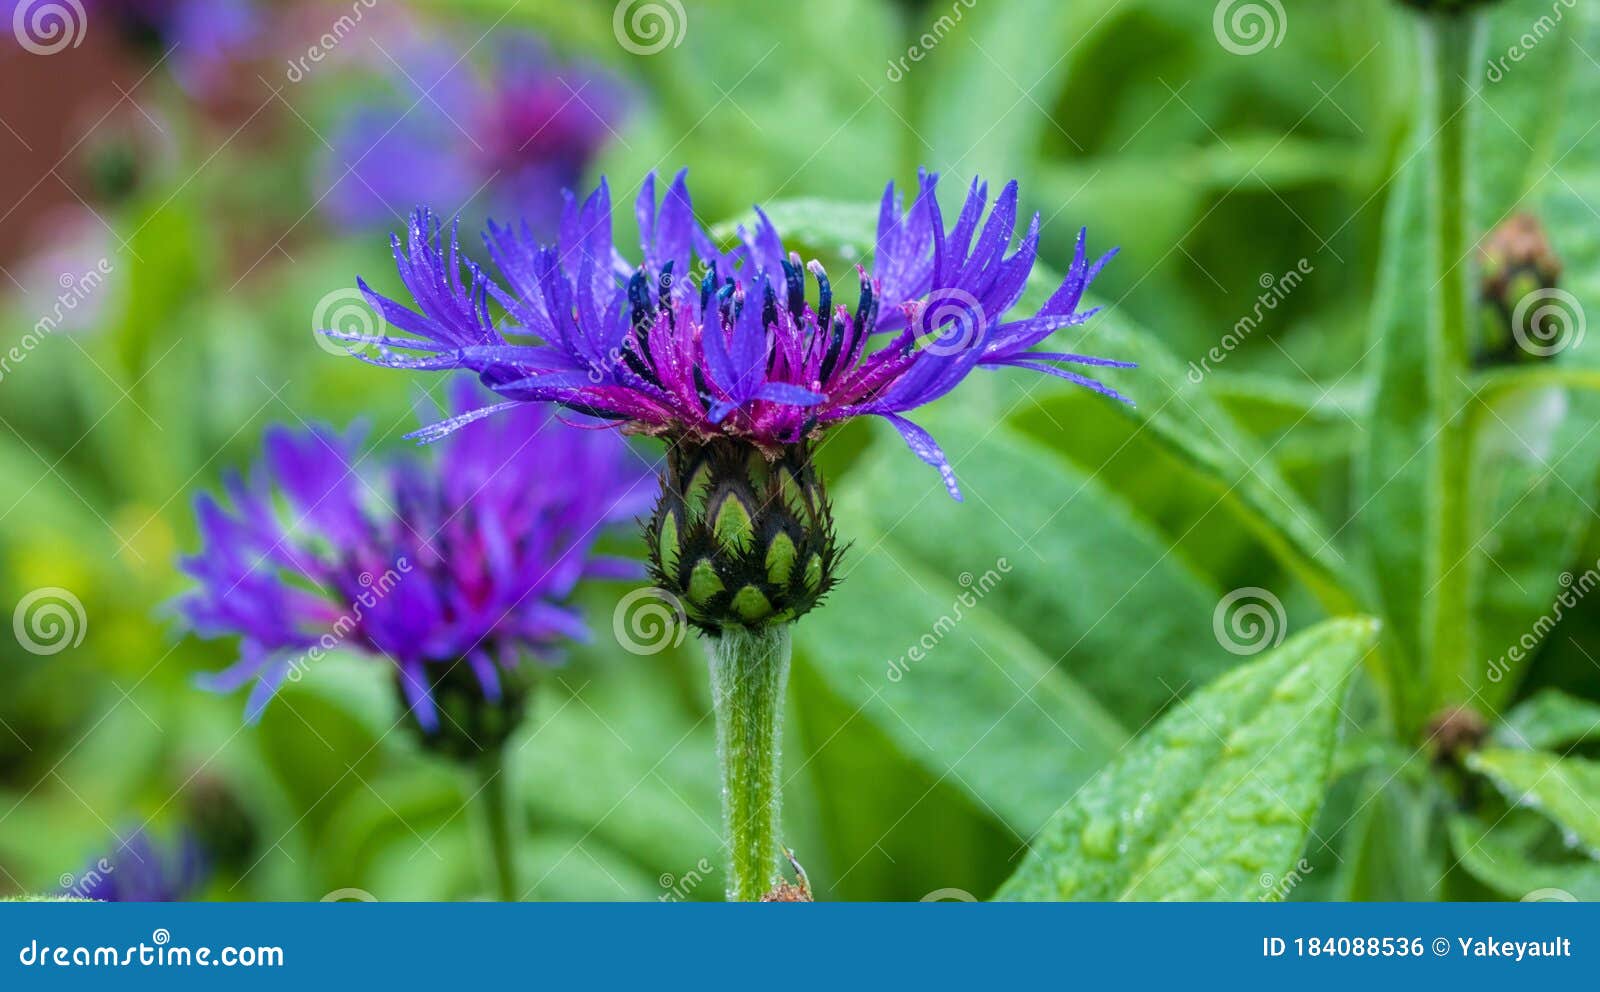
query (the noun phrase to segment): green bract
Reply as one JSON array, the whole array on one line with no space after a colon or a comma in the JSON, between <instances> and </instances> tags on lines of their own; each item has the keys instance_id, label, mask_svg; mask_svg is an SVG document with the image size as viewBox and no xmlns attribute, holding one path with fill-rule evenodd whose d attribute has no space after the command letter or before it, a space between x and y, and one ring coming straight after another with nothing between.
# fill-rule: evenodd
<instances>
[{"instance_id":1,"label":"green bract","mask_svg":"<svg viewBox=\"0 0 1600 992\"><path fill-rule=\"evenodd\" d=\"M774 459L748 443L731 439L700 442L684 439L671 445L660 497L647 533L652 574L659 585L678 599L689 621L706 633L715 634L732 625L756 630L774 623L791 623L816 606L832 585L839 555L828 497L811 464L807 444L791 446Z\"/></svg>"}]
</instances>

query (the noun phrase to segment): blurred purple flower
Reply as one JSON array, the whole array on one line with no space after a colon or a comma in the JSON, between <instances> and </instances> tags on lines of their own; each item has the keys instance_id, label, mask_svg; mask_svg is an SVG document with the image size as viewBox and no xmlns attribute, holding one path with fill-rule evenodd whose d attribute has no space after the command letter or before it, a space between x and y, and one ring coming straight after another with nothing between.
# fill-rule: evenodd
<instances>
[{"instance_id":1,"label":"blurred purple flower","mask_svg":"<svg viewBox=\"0 0 1600 992\"><path fill-rule=\"evenodd\" d=\"M266 32L265 16L255 0L89 0L87 6L91 19L96 12L106 14L127 39L136 46L151 50L155 58L169 57L173 75L191 96L201 97L224 86L239 63L258 57L260 43Z\"/></svg>"},{"instance_id":2,"label":"blurred purple flower","mask_svg":"<svg viewBox=\"0 0 1600 992\"><path fill-rule=\"evenodd\" d=\"M457 211L476 201L475 213L525 217L538 231L551 232L560 211L559 191L578 183L611 135L627 104L620 82L594 65L557 63L541 40L527 34L502 42L486 69L473 64L470 52L440 43L420 44L396 57L391 97L357 107L337 128L324 164L325 210L341 226L363 229L388 225L419 202L445 203Z\"/></svg>"},{"instance_id":3,"label":"blurred purple flower","mask_svg":"<svg viewBox=\"0 0 1600 992\"><path fill-rule=\"evenodd\" d=\"M412 215L407 245L391 238L400 274L418 310L378 295L358 279L365 297L400 334L382 337L367 361L399 369L468 369L512 402L555 403L641 433L699 442L730 436L760 447L771 459L840 422L863 415L882 416L897 429L916 455L939 470L952 496L960 498L953 472L934 438L903 415L947 394L976 367L1016 367L1053 375L1122 400L1117 392L1062 365L1127 367L1127 363L1063 352L1032 350L1058 330L1086 322L1097 310L1079 310L1084 291L1114 252L1090 261L1081 232L1074 259L1057 289L1033 316L1006 318L1021 298L1037 256L1039 219L1036 214L1013 252L1019 189L1009 182L989 209L988 186L975 179L953 226L946 226L936 197L937 175L923 173L914 203L906 210L891 182L882 199L872 274L859 268L859 299L853 312L836 302L821 264L787 253L774 226L758 208L755 231L739 230L740 245L725 254L696 220L682 172L657 204L655 176L646 179L636 205L644 261L634 268L613 245L610 192L604 182L581 206L568 193L556 247L541 247L533 229L490 226L484 240L503 281L497 281L460 252L455 230L446 248L438 220L426 209ZM417 435L434 440L483 414L479 411L426 428ZM817 282L815 304L808 297L807 272ZM491 316L491 298L504 313Z\"/></svg>"},{"instance_id":4,"label":"blurred purple flower","mask_svg":"<svg viewBox=\"0 0 1600 992\"><path fill-rule=\"evenodd\" d=\"M240 660L229 669L205 680L206 688L230 692L254 680L245 715L255 721L284 679L324 652L345 646L389 661L416 720L430 734L438 728L432 678L464 661L491 703L500 696L500 670L518 664L523 649L550 659L564 641L585 639L588 628L568 601L581 578L637 575L635 565L594 555L594 544L608 524L633 518L649 505L647 468L611 432L573 427L529 406L513 416L467 428L435 452L430 465L396 459L374 485L357 474L359 431L273 429L266 437L264 456L248 480L233 475L224 482L230 509L205 494L196 502L204 548L181 564L200 585L176 603L188 626L201 637L240 636ZM465 378L453 392L453 409L468 410L482 394Z\"/></svg>"},{"instance_id":5,"label":"blurred purple flower","mask_svg":"<svg viewBox=\"0 0 1600 992\"><path fill-rule=\"evenodd\" d=\"M62 879L61 895L104 902L177 902L192 899L204 885L209 872L206 858L197 840L185 831L169 851L159 847L143 829L133 832L111 856L101 858L86 867L79 875Z\"/></svg>"}]
</instances>

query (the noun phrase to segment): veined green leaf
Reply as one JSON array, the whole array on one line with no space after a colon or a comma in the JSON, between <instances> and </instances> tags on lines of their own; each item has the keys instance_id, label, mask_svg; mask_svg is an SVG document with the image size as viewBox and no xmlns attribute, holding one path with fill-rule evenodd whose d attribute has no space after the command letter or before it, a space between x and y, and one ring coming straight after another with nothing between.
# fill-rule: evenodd
<instances>
[{"instance_id":1,"label":"veined green leaf","mask_svg":"<svg viewBox=\"0 0 1600 992\"><path fill-rule=\"evenodd\" d=\"M854 542L840 586L823 619L798 624L796 648L840 696L850 701L938 776L946 773L1020 833L1034 830L1126 740L1122 724L1137 726L1191 683L1204 682L1236 660L1217 646L1210 630L1218 593L1163 547L1159 537L1095 482L1043 449L1019 439L1003 426L985 430L948 408L921 418L946 448L968 497L964 503L951 502L935 475L908 461L899 438L885 430L878 443L883 457L862 459L866 470L837 486L836 519Z\"/></svg>"},{"instance_id":2,"label":"veined green leaf","mask_svg":"<svg viewBox=\"0 0 1600 992\"><path fill-rule=\"evenodd\" d=\"M1558 690L1547 689L1522 702L1506 715L1503 724L1495 729L1492 739L1507 747L1551 751L1567 748L1579 743L1600 739L1600 704L1571 696Z\"/></svg>"},{"instance_id":3,"label":"veined green leaf","mask_svg":"<svg viewBox=\"0 0 1600 992\"><path fill-rule=\"evenodd\" d=\"M1319 515L1297 495L1259 442L1241 429L1205 385L1208 373L1191 364L1188 369L1148 333L1112 309L1095 316L1078 334L1059 336L1065 348L1137 363L1137 369L1094 369L1095 377L1135 400L1135 407L1120 403L1116 409L1147 430L1219 490L1219 498L1236 505L1249 528L1278 559L1312 590L1331 613L1352 610L1355 597L1344 559L1323 526ZM1036 268L1034 281L1048 284L1054 276ZM1034 392L1044 396L1061 387L1049 382Z\"/></svg>"},{"instance_id":4,"label":"veined green leaf","mask_svg":"<svg viewBox=\"0 0 1600 992\"><path fill-rule=\"evenodd\" d=\"M1469 755L1467 767L1489 778L1512 803L1539 811L1561 829L1569 844L1582 847L1595 857L1600 858L1600 763L1572 757L1563 758L1546 752L1499 749L1486 749Z\"/></svg>"},{"instance_id":5,"label":"veined green leaf","mask_svg":"<svg viewBox=\"0 0 1600 992\"><path fill-rule=\"evenodd\" d=\"M1260 661L1231 672L1168 714L1090 783L1073 795L1042 833L1018 873L1000 890L999 898L1018 900L1254 900L1273 895L1263 878L1281 879L1293 870L1325 792L1345 685L1376 636L1376 623L1362 618L1329 621L1290 640Z\"/></svg>"}]
</instances>

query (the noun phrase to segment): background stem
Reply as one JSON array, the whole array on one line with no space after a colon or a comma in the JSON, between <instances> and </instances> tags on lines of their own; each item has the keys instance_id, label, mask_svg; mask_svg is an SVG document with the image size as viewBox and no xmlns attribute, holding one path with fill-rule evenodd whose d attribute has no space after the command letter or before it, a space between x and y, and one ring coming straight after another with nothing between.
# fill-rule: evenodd
<instances>
[{"instance_id":1,"label":"background stem","mask_svg":"<svg viewBox=\"0 0 1600 992\"><path fill-rule=\"evenodd\" d=\"M1442 496L1432 528L1426 577L1432 587L1425 593L1423 641L1427 686L1422 695L1432 710L1469 696L1473 687L1473 630L1469 619L1475 565L1472 558L1469 416L1472 295L1475 266L1473 233L1470 229L1472 180L1469 171L1469 141L1474 74L1482 71L1478 55L1486 24L1481 12L1427 14L1422 20L1426 122L1436 143L1430 187L1431 267L1416 277L1427 280L1436 296L1437 367L1428 376L1433 419L1439 432L1435 467Z\"/></svg>"},{"instance_id":2,"label":"background stem","mask_svg":"<svg viewBox=\"0 0 1600 992\"><path fill-rule=\"evenodd\" d=\"M508 789L504 768L504 749L497 747L486 752L480 761L481 788L479 794L487 828L492 869L497 900L505 902L519 901L510 831Z\"/></svg>"},{"instance_id":3,"label":"background stem","mask_svg":"<svg viewBox=\"0 0 1600 992\"><path fill-rule=\"evenodd\" d=\"M781 784L780 780L782 713L790 662L790 637L787 625L772 625L757 632L731 625L709 643L710 666L722 776L725 829L732 853L727 895L730 901L756 901L772 889L778 878Z\"/></svg>"}]
</instances>

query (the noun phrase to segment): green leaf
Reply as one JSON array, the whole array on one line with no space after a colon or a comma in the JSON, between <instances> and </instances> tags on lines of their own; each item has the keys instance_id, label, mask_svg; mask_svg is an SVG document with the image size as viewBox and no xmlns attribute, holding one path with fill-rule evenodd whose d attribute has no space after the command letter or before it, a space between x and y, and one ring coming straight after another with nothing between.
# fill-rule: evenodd
<instances>
[{"instance_id":1,"label":"green leaf","mask_svg":"<svg viewBox=\"0 0 1600 992\"><path fill-rule=\"evenodd\" d=\"M1480 21L1474 14L1456 18L1420 15L1411 17L1417 23L1424 110L1388 207L1372 330L1378 368L1372 431L1356 482L1356 516L1394 650L1386 654L1399 720L1407 731L1421 722L1441 693L1453 698L1476 685L1470 624L1466 622L1472 578L1467 498L1468 440L1465 428L1470 238L1465 146L1475 117L1463 73L1476 71Z\"/></svg>"},{"instance_id":2,"label":"green leaf","mask_svg":"<svg viewBox=\"0 0 1600 992\"><path fill-rule=\"evenodd\" d=\"M1217 592L1164 549L1160 539L1091 479L1001 426L984 431L949 410L922 418L948 453L968 496L964 504L950 501L936 475L913 460L897 435L884 429L855 474L836 490L837 526L852 540L839 590L822 613L796 625L796 650L842 698L857 706L915 759L958 784L1019 832L1032 832L1127 739L1114 712L1136 727L1191 682L1207 679L1235 660L1216 646L1209 629Z\"/></svg>"},{"instance_id":3,"label":"green leaf","mask_svg":"<svg viewBox=\"0 0 1600 992\"><path fill-rule=\"evenodd\" d=\"M1376 637L1377 623L1363 618L1328 621L1290 640L1262 660L1232 671L1167 715L1094 780L1068 799L1067 805L1044 830L1015 876L1000 890L999 898L1020 900L1257 900L1271 894L1261 879L1285 877L1294 869L1324 795L1345 684Z\"/></svg>"},{"instance_id":4,"label":"green leaf","mask_svg":"<svg viewBox=\"0 0 1600 992\"><path fill-rule=\"evenodd\" d=\"M1078 335L1062 334L1057 339L1064 348L1137 363L1137 369L1095 369L1095 377L1135 400L1135 405L1118 404L1116 410L1150 433L1216 488L1219 498L1234 505L1253 534L1333 612L1348 611L1354 604L1353 586L1344 559L1316 513L1297 495L1259 442L1242 429L1206 387L1208 373L1191 362L1187 368L1150 334L1114 309L1097 314ZM1066 386L1051 382L1034 391L1045 396L1060 395ZM1053 274L1036 267L1033 283L1053 286Z\"/></svg>"},{"instance_id":5,"label":"green leaf","mask_svg":"<svg viewBox=\"0 0 1600 992\"><path fill-rule=\"evenodd\" d=\"M1600 738L1600 704L1571 696L1558 690L1547 689L1522 702L1505 716L1503 724L1494 730L1493 739L1502 746L1533 750L1556 751Z\"/></svg>"},{"instance_id":6,"label":"green leaf","mask_svg":"<svg viewBox=\"0 0 1600 992\"><path fill-rule=\"evenodd\" d=\"M1581 856L1557 860L1538 856L1531 851L1544 824L1536 818L1508 817L1491 822L1461 813L1451 817L1448 825L1451 844L1460 866L1481 883L1504 897L1524 901L1600 901L1600 864Z\"/></svg>"},{"instance_id":7,"label":"green leaf","mask_svg":"<svg viewBox=\"0 0 1600 992\"><path fill-rule=\"evenodd\" d=\"M1539 811L1559 828L1570 845L1582 847L1595 857L1600 857L1600 764L1580 758L1562 757L1545 752L1502 749L1486 749L1469 755L1467 767L1489 778L1511 803Z\"/></svg>"}]
</instances>

